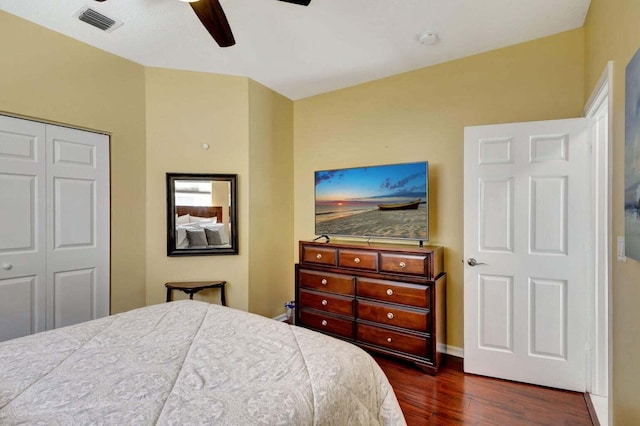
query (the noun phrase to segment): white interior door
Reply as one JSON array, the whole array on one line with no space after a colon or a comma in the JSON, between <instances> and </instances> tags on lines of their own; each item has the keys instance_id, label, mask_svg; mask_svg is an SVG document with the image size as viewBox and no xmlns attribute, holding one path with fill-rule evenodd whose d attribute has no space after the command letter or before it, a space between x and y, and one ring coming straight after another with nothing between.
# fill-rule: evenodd
<instances>
[{"instance_id":1,"label":"white interior door","mask_svg":"<svg viewBox=\"0 0 640 426\"><path fill-rule=\"evenodd\" d=\"M464 251L465 255L464 294L465 353L464 368L466 372L553 387L581 391L585 390L587 343L587 301L589 249L589 151L586 119L563 120L471 127L465 128L464 163Z\"/></svg>"},{"instance_id":2,"label":"white interior door","mask_svg":"<svg viewBox=\"0 0 640 426\"><path fill-rule=\"evenodd\" d=\"M47 304L50 308L47 313L47 328L57 328L109 315L109 141L108 136L69 128L47 125L47 174L48 178L47 207L49 213L47 219Z\"/></svg>"},{"instance_id":3,"label":"white interior door","mask_svg":"<svg viewBox=\"0 0 640 426\"><path fill-rule=\"evenodd\" d=\"M0 116L0 316L0 341L23 336L45 330L45 226L45 128L39 123Z\"/></svg>"}]
</instances>

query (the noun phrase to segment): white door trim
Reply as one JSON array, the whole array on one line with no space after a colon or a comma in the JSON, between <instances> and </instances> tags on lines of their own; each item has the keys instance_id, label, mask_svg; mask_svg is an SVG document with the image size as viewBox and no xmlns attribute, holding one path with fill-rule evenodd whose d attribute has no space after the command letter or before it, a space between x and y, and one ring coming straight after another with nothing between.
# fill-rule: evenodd
<instances>
[{"instance_id":1,"label":"white door trim","mask_svg":"<svg viewBox=\"0 0 640 426\"><path fill-rule=\"evenodd\" d=\"M612 204L611 200L612 188L612 157L611 152L612 130L611 113L613 106L612 98L613 88L613 61L609 61L586 104L584 112L591 124L592 146L593 151L592 162L592 195L594 216L592 217L594 233L593 237L594 257L593 268L590 283L591 305L589 323L591 346L588 376L590 393L608 400L605 404L598 404L599 407L606 407L606 412L602 412L602 408L595 410L602 425L612 424L611 396L612 358L611 354L612 324L611 284L612 280L611 260L612 234ZM606 129L599 129L598 125L605 125Z\"/></svg>"}]
</instances>

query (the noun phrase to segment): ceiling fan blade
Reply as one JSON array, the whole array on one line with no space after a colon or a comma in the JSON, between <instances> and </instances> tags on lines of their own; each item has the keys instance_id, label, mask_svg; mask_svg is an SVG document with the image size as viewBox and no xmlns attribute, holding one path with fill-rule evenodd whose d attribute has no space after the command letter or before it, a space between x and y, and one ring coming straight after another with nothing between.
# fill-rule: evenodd
<instances>
[{"instance_id":1,"label":"ceiling fan blade","mask_svg":"<svg viewBox=\"0 0 640 426\"><path fill-rule=\"evenodd\" d=\"M279 0L281 1L296 4L306 6L308 6L311 0Z\"/></svg>"},{"instance_id":2,"label":"ceiling fan blade","mask_svg":"<svg viewBox=\"0 0 640 426\"><path fill-rule=\"evenodd\" d=\"M218 0L198 0L200 1L189 3L204 26L220 47L228 47L235 45L235 40L226 16Z\"/></svg>"}]
</instances>

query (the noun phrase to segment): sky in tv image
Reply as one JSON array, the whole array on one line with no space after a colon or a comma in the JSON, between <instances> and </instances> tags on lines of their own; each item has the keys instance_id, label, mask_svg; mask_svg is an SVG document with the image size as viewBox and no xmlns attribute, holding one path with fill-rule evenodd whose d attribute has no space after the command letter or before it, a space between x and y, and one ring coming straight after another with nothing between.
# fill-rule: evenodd
<instances>
[{"instance_id":1,"label":"sky in tv image","mask_svg":"<svg viewBox=\"0 0 640 426\"><path fill-rule=\"evenodd\" d=\"M398 200L403 198L408 199L422 198L426 202L426 180L427 170L426 163L401 164L333 170L316 172L315 179L316 201L323 204L337 202L377 202Z\"/></svg>"},{"instance_id":2,"label":"sky in tv image","mask_svg":"<svg viewBox=\"0 0 640 426\"><path fill-rule=\"evenodd\" d=\"M428 201L427 186L428 166L426 162L422 162L322 171L315 172L315 210L316 234L394 238L406 238L426 240L428 236Z\"/></svg>"}]
</instances>

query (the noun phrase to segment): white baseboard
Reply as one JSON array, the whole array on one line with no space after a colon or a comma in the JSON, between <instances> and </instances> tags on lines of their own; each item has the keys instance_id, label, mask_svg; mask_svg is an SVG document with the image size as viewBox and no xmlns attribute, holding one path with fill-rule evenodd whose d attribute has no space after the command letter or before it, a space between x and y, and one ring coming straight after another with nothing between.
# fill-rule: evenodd
<instances>
[{"instance_id":1,"label":"white baseboard","mask_svg":"<svg viewBox=\"0 0 640 426\"><path fill-rule=\"evenodd\" d=\"M608 397L591 394L588 394L595 412L598 421L601 426L608 426Z\"/></svg>"},{"instance_id":2,"label":"white baseboard","mask_svg":"<svg viewBox=\"0 0 640 426\"><path fill-rule=\"evenodd\" d=\"M284 321L288 318L287 317L285 313L283 313L277 316L272 318L273 320L280 321Z\"/></svg>"},{"instance_id":3,"label":"white baseboard","mask_svg":"<svg viewBox=\"0 0 640 426\"><path fill-rule=\"evenodd\" d=\"M456 346L445 345L444 348L444 353L448 354L449 355L461 358L464 358L464 352L463 348L455 347Z\"/></svg>"}]
</instances>

